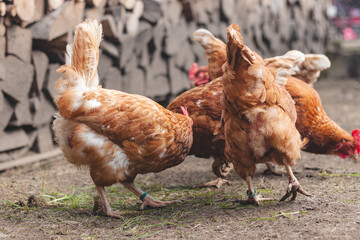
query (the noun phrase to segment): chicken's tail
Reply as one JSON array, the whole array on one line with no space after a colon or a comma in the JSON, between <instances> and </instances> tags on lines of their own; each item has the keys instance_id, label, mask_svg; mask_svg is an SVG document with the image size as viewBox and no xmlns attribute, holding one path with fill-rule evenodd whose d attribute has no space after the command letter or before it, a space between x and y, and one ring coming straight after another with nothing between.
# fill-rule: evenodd
<instances>
[{"instance_id":1,"label":"chicken's tail","mask_svg":"<svg viewBox=\"0 0 360 240\"><path fill-rule=\"evenodd\" d=\"M240 27L236 24L231 24L227 29L227 45L226 49L227 57L227 62L223 66L223 71L226 76L231 79L235 78L234 74L237 69L243 65L241 64L246 64L249 66L256 64L256 57L252 50L245 45L242 37L240 33Z\"/></svg>"},{"instance_id":2,"label":"chicken's tail","mask_svg":"<svg viewBox=\"0 0 360 240\"><path fill-rule=\"evenodd\" d=\"M95 20L89 20L89 19L76 26L74 41L73 45L68 45L66 49L67 50L66 57L66 65L61 66L57 71L58 73L63 74L61 78L57 80L55 87L58 93L61 93L70 87L88 87L90 88L97 87L99 83L97 68L99 59L99 47L102 37L102 26Z\"/></svg>"},{"instance_id":3,"label":"chicken's tail","mask_svg":"<svg viewBox=\"0 0 360 240\"><path fill-rule=\"evenodd\" d=\"M326 56L322 54L305 54L305 58L304 60L297 71L295 71L296 77L310 84L312 84L317 81L320 75L320 72L331 67L331 63L327 56Z\"/></svg>"},{"instance_id":4,"label":"chicken's tail","mask_svg":"<svg viewBox=\"0 0 360 240\"><path fill-rule=\"evenodd\" d=\"M222 76L222 65L225 63L226 59L226 44L222 41L214 36L211 32L205 29L197 29L193 34L193 39L199 42L200 44L204 49L207 57L210 74L211 79L214 79L218 77Z\"/></svg>"},{"instance_id":5,"label":"chicken's tail","mask_svg":"<svg viewBox=\"0 0 360 240\"><path fill-rule=\"evenodd\" d=\"M280 68L284 67L284 65L288 67L286 68L291 68L294 72L294 73L299 71L301 65L305 60L305 54L297 50L290 50L285 54L281 56L278 56L270 58L264 59L265 65L268 67L272 67L277 69Z\"/></svg>"},{"instance_id":6,"label":"chicken's tail","mask_svg":"<svg viewBox=\"0 0 360 240\"><path fill-rule=\"evenodd\" d=\"M209 31L205 29L202 28L197 30L193 33L193 39L199 42L200 44L204 49L206 53L207 54L211 54L213 50L217 50L215 49L221 50L225 50L226 46L224 42L217 38Z\"/></svg>"},{"instance_id":7,"label":"chicken's tail","mask_svg":"<svg viewBox=\"0 0 360 240\"><path fill-rule=\"evenodd\" d=\"M289 51L285 54L281 56L278 56L270 58L264 59L264 62L267 67L275 69L276 75L275 81L279 84L284 86L286 84L288 76L295 75L297 71L298 73L301 66L302 64L305 60L305 55L301 52L297 50L293 50Z\"/></svg>"}]
</instances>

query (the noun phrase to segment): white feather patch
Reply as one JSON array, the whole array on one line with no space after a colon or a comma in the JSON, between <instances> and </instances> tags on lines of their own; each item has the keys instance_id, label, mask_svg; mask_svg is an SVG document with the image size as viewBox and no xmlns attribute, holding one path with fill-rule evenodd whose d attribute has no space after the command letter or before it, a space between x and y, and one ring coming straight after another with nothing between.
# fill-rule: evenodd
<instances>
[{"instance_id":1,"label":"white feather patch","mask_svg":"<svg viewBox=\"0 0 360 240\"><path fill-rule=\"evenodd\" d=\"M164 151L159 154L159 158L162 159L164 156L166 152L166 148L163 150Z\"/></svg>"},{"instance_id":2,"label":"white feather patch","mask_svg":"<svg viewBox=\"0 0 360 240\"><path fill-rule=\"evenodd\" d=\"M101 103L96 100L90 100L85 102L85 107L89 109L93 109L98 108L101 106Z\"/></svg>"},{"instance_id":3,"label":"white feather patch","mask_svg":"<svg viewBox=\"0 0 360 240\"><path fill-rule=\"evenodd\" d=\"M116 146L114 157L109 163L109 166L115 170L124 169L126 169L127 168L129 164L129 160L125 153L124 153L120 147Z\"/></svg>"},{"instance_id":4,"label":"white feather patch","mask_svg":"<svg viewBox=\"0 0 360 240\"><path fill-rule=\"evenodd\" d=\"M67 44L66 48L66 52L65 56L66 58L66 64L67 66L71 66L71 64L72 60L71 62L73 51L73 45L71 44Z\"/></svg>"}]
</instances>

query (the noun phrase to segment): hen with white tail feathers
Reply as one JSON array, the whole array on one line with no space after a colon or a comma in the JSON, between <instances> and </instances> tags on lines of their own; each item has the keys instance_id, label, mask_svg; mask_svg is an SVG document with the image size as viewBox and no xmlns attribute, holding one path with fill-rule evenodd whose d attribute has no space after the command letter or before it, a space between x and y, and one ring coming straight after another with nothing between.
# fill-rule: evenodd
<instances>
[{"instance_id":1,"label":"hen with white tail feathers","mask_svg":"<svg viewBox=\"0 0 360 240\"><path fill-rule=\"evenodd\" d=\"M95 21L87 20L77 26L73 45L67 47L66 65L61 66L57 71L63 75L56 83L57 96L56 101L60 116L54 121L53 129L57 140L67 160L76 165L83 165L88 166L100 198L101 207L97 210L108 216L119 217L117 213L113 212L106 197L104 187L120 182L143 201L141 208L147 206L162 207L173 201L158 201L134 186L133 182L137 174L141 173L158 172L181 163L189 152L192 142L192 122L185 108L182 114L173 113L150 99L142 96L109 89L104 89L98 85L99 81L97 70L99 55L99 47L102 35L102 27ZM97 199L95 206L99 205Z\"/></svg>"}]
</instances>

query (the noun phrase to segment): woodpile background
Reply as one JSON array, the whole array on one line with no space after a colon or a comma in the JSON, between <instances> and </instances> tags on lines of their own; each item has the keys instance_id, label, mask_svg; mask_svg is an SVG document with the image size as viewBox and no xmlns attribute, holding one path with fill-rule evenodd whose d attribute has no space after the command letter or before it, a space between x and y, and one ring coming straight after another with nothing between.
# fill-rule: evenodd
<instances>
[{"instance_id":1,"label":"woodpile background","mask_svg":"<svg viewBox=\"0 0 360 240\"><path fill-rule=\"evenodd\" d=\"M0 0L0 163L20 157L29 151L44 152L54 148L50 124L56 109L53 101L55 96L54 83L59 77L55 71L64 61L65 44L71 43L75 26L86 18L95 18L103 24L104 40L101 45L99 72L102 84L106 87L145 95L165 104L172 97L189 88L187 72L193 62L206 65L205 54L200 45L192 40L192 32L200 27L205 27L222 39L226 39L225 27L236 22L241 26L245 41L252 48L265 57L282 54L291 49L297 49L307 53L312 52L323 53L330 40L330 28L324 10L331 1L327 0L308 1L284 0L159 0L88 0L84 1L44 0Z\"/></svg>"}]
</instances>

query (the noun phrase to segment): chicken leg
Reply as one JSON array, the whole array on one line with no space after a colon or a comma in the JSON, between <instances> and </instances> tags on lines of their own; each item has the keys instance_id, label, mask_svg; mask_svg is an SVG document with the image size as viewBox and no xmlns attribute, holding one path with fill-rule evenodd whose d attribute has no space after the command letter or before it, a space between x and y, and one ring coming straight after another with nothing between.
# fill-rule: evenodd
<instances>
[{"instance_id":1,"label":"chicken leg","mask_svg":"<svg viewBox=\"0 0 360 240\"><path fill-rule=\"evenodd\" d=\"M142 211L148 204L148 206L155 207L163 207L170 204L178 202L180 202L176 200L174 201L160 201L155 199L146 193L137 188L133 183L122 183L124 186L140 198L143 202L140 208Z\"/></svg>"},{"instance_id":2,"label":"chicken leg","mask_svg":"<svg viewBox=\"0 0 360 240\"><path fill-rule=\"evenodd\" d=\"M230 183L228 180L224 179L230 172L233 168L233 165L226 160L225 158L221 157L219 158L215 158L213 162L212 167L213 173L219 177L214 180L198 185L197 187L213 187L220 188L223 184L227 184L230 185Z\"/></svg>"},{"instance_id":3,"label":"chicken leg","mask_svg":"<svg viewBox=\"0 0 360 240\"><path fill-rule=\"evenodd\" d=\"M261 201L270 201L274 199L270 198L264 198L259 194L256 191L253 187L252 184L252 180L250 176L247 176L246 180L247 186L248 184L248 189L247 193L248 197L247 203L253 204L257 206L259 205Z\"/></svg>"},{"instance_id":4,"label":"chicken leg","mask_svg":"<svg viewBox=\"0 0 360 240\"><path fill-rule=\"evenodd\" d=\"M98 191L98 196L94 197L94 205L93 212L102 214L103 215L115 218L121 218L122 213L114 212L112 209L107 198L105 190L103 186L96 186L96 190ZM101 207L101 209L99 205L99 198L100 196Z\"/></svg>"},{"instance_id":5,"label":"chicken leg","mask_svg":"<svg viewBox=\"0 0 360 240\"><path fill-rule=\"evenodd\" d=\"M280 201L283 201L290 197L292 195L291 201L295 200L298 192L306 196L310 196L312 195L305 191L304 191L299 182L294 175L294 174L291 168L288 164L285 164L285 167L289 177L289 185L288 185L286 194L282 197Z\"/></svg>"}]
</instances>

